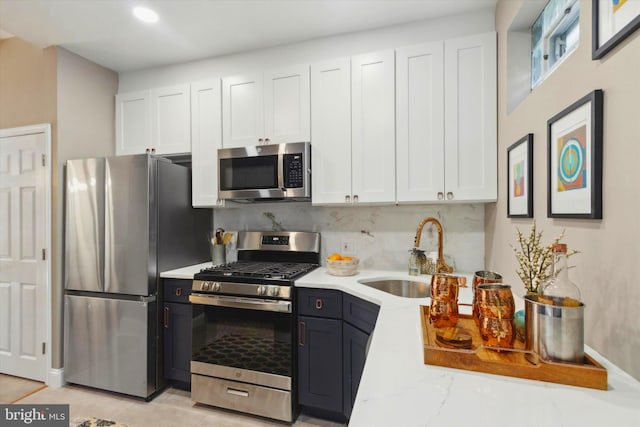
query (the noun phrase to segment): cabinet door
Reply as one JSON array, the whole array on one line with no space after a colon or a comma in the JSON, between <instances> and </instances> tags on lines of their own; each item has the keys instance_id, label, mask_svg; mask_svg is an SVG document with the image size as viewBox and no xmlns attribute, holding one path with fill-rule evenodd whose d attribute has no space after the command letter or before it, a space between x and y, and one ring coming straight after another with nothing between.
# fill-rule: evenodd
<instances>
[{"instance_id":1,"label":"cabinet door","mask_svg":"<svg viewBox=\"0 0 640 427\"><path fill-rule=\"evenodd\" d=\"M217 150L222 147L221 79L213 79L191 84L191 94L192 158L192 202L194 207L213 207L223 204L217 199L218 187L218 167Z\"/></svg>"},{"instance_id":2,"label":"cabinet door","mask_svg":"<svg viewBox=\"0 0 640 427\"><path fill-rule=\"evenodd\" d=\"M343 325L343 366L344 372L343 407L344 415L349 419L353 406L364 368L369 337L370 336L345 322Z\"/></svg>"},{"instance_id":3,"label":"cabinet door","mask_svg":"<svg viewBox=\"0 0 640 427\"><path fill-rule=\"evenodd\" d=\"M447 200L464 201L495 201L497 197L497 100L496 77L496 32L488 33L445 41L445 188Z\"/></svg>"},{"instance_id":4,"label":"cabinet door","mask_svg":"<svg viewBox=\"0 0 640 427\"><path fill-rule=\"evenodd\" d=\"M151 148L151 105L149 91L140 91L138 92L125 93L116 95L116 155L124 155L145 153L146 150Z\"/></svg>"},{"instance_id":5,"label":"cabinet door","mask_svg":"<svg viewBox=\"0 0 640 427\"><path fill-rule=\"evenodd\" d=\"M264 113L265 123L264 127L265 137L269 139L268 143L304 142L310 140L310 98L309 65L300 65L264 72Z\"/></svg>"},{"instance_id":6,"label":"cabinet door","mask_svg":"<svg viewBox=\"0 0 640 427\"><path fill-rule=\"evenodd\" d=\"M178 303L164 303L164 310L163 334L164 342L163 346L164 352L164 369L165 379L174 380L190 383L191 339L192 334L191 325L191 305Z\"/></svg>"},{"instance_id":7,"label":"cabinet door","mask_svg":"<svg viewBox=\"0 0 640 427\"><path fill-rule=\"evenodd\" d=\"M156 154L168 154L191 153L190 90L190 84L179 85L151 90L152 116L152 139Z\"/></svg>"},{"instance_id":8,"label":"cabinet door","mask_svg":"<svg viewBox=\"0 0 640 427\"><path fill-rule=\"evenodd\" d=\"M344 204L351 199L351 84L350 58L349 57L311 64L311 118L312 180L312 204Z\"/></svg>"},{"instance_id":9,"label":"cabinet door","mask_svg":"<svg viewBox=\"0 0 640 427\"><path fill-rule=\"evenodd\" d=\"M354 56L351 61L352 81L352 181L353 198L355 203L374 203L395 202L395 95L394 50Z\"/></svg>"},{"instance_id":10,"label":"cabinet door","mask_svg":"<svg viewBox=\"0 0 640 427\"><path fill-rule=\"evenodd\" d=\"M306 405L311 407L339 413L342 412L343 399L342 395L343 383L342 360L342 320L318 318L303 316L298 316L298 400L301 405Z\"/></svg>"},{"instance_id":11,"label":"cabinet door","mask_svg":"<svg viewBox=\"0 0 640 427\"><path fill-rule=\"evenodd\" d=\"M254 74L229 77L223 79L223 91L222 95L223 105L222 109L223 121L223 148L240 147L259 144L259 140L264 138L263 91L263 73Z\"/></svg>"},{"instance_id":12,"label":"cabinet door","mask_svg":"<svg viewBox=\"0 0 640 427\"><path fill-rule=\"evenodd\" d=\"M396 49L396 150L397 202L421 202L438 200L438 193L444 194L444 133L443 42L436 42Z\"/></svg>"}]
</instances>

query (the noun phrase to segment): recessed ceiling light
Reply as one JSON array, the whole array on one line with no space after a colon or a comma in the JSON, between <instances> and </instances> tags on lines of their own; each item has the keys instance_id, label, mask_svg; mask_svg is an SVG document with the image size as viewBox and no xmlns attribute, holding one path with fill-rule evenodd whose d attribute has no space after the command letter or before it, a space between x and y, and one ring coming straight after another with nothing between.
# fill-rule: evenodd
<instances>
[{"instance_id":1,"label":"recessed ceiling light","mask_svg":"<svg viewBox=\"0 0 640 427\"><path fill-rule=\"evenodd\" d=\"M152 10L148 8L144 7L134 7L133 12L134 16L140 20L146 23L154 23L158 21L158 14Z\"/></svg>"}]
</instances>

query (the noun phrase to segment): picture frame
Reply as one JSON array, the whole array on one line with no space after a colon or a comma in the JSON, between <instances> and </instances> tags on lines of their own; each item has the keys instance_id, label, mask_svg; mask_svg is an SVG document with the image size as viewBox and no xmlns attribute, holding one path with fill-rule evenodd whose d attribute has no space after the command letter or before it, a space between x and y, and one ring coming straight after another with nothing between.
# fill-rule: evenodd
<instances>
[{"instance_id":1,"label":"picture frame","mask_svg":"<svg viewBox=\"0 0 640 427\"><path fill-rule=\"evenodd\" d=\"M547 217L554 218L602 219L602 183L603 161L603 91L599 89L586 95L548 120L547 125L548 176L547 183Z\"/></svg>"},{"instance_id":2,"label":"picture frame","mask_svg":"<svg viewBox=\"0 0 640 427\"><path fill-rule=\"evenodd\" d=\"M603 57L630 35L640 27L640 2L633 0L592 0L592 59L595 60Z\"/></svg>"},{"instance_id":3,"label":"picture frame","mask_svg":"<svg viewBox=\"0 0 640 427\"><path fill-rule=\"evenodd\" d=\"M507 148L507 218L533 218L533 134L529 133Z\"/></svg>"}]
</instances>

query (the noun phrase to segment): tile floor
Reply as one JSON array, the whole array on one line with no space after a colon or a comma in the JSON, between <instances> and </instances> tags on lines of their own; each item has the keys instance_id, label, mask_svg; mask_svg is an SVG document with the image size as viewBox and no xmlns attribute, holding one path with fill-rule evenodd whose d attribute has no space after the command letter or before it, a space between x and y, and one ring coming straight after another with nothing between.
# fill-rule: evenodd
<instances>
[{"instance_id":1,"label":"tile floor","mask_svg":"<svg viewBox=\"0 0 640 427\"><path fill-rule=\"evenodd\" d=\"M190 401L190 392L173 388L169 388L149 402L116 394L73 385L68 385L62 388L54 389L48 387L20 399L15 404L70 404L70 425L75 426L77 421L89 417L101 418L116 421L129 427L176 427L196 427L204 426L227 427L282 427L286 424L201 405L195 405ZM345 425L310 417L301 413L294 425L296 427L339 427Z\"/></svg>"}]
</instances>

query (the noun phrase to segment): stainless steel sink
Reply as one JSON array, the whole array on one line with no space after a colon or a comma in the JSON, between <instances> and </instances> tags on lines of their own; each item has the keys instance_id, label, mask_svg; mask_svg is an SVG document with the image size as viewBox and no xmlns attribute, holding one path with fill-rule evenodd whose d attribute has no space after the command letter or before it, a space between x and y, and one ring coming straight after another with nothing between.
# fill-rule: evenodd
<instances>
[{"instance_id":1,"label":"stainless steel sink","mask_svg":"<svg viewBox=\"0 0 640 427\"><path fill-rule=\"evenodd\" d=\"M364 279L358 281L359 283L394 295L409 298L421 298L430 297L430 286L428 283L417 281L393 279Z\"/></svg>"}]
</instances>

